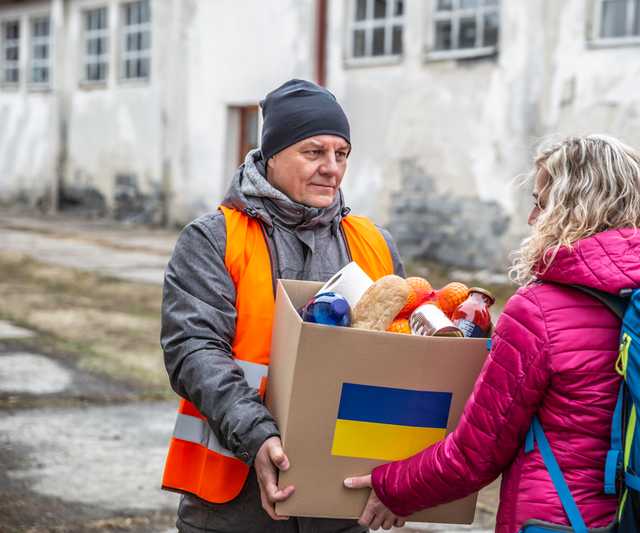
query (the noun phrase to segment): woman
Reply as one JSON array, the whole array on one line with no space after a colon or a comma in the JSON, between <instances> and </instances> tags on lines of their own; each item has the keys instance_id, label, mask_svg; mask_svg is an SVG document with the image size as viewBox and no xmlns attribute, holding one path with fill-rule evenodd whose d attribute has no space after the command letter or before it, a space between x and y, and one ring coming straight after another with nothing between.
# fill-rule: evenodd
<instances>
[{"instance_id":1,"label":"woman","mask_svg":"<svg viewBox=\"0 0 640 533\"><path fill-rule=\"evenodd\" d=\"M374 487L360 521L373 528L389 528L417 510L453 501L480 489L502 474L501 494L496 527L498 533L516 533L527 520L534 518L565 525L569 523L537 448L526 455L522 446L534 415L538 417L583 518L589 528L610 525L616 509L616 497L603 494L604 457L610 446L610 429L620 378L613 367L618 354L620 320L596 299L566 285L577 283L615 294L624 288L640 288L640 203L640 153L612 138L593 135L581 138L571 138L540 152L535 161L533 205L528 221L533 231L518 251L510 274L522 286L508 302L496 326L490 353L455 431L438 443L408 459L380 466L369 476L344 480L349 488Z\"/></svg>"}]
</instances>

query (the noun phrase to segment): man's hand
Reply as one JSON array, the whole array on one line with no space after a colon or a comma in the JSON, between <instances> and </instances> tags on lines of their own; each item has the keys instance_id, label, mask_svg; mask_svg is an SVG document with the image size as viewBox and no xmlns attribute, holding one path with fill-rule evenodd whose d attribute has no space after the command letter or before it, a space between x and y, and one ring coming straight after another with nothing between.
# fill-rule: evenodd
<instances>
[{"instance_id":1,"label":"man's hand","mask_svg":"<svg viewBox=\"0 0 640 533\"><path fill-rule=\"evenodd\" d=\"M378 498L374 490L371 490L368 500L358 522L362 526L375 530L381 527L385 530L389 530L393 527L403 527L405 523L403 519L398 517L387 508ZM372 488L371 475L349 478L344 481L344 486L351 489Z\"/></svg>"},{"instance_id":2,"label":"man's hand","mask_svg":"<svg viewBox=\"0 0 640 533\"><path fill-rule=\"evenodd\" d=\"M289 486L280 491L277 486L277 470L286 471L289 467L289 461L283 450L280 438L275 436L267 439L261 446L255 458L254 464L260 491L261 502L263 508L273 520L285 520L289 517L277 515L275 511L275 503L283 501L290 497L295 490L293 486Z\"/></svg>"}]
</instances>

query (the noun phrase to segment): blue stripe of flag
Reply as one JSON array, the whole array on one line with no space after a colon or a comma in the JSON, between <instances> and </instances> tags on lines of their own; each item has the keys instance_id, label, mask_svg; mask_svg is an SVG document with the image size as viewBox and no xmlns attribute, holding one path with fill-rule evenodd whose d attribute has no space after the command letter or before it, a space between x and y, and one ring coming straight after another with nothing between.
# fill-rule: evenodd
<instances>
[{"instance_id":1,"label":"blue stripe of flag","mask_svg":"<svg viewBox=\"0 0 640 533\"><path fill-rule=\"evenodd\" d=\"M338 415L338 419L347 420L419 427L438 428L447 428L448 418L453 393L446 392L424 391L375 386L347 383L343 383Z\"/></svg>"}]
</instances>

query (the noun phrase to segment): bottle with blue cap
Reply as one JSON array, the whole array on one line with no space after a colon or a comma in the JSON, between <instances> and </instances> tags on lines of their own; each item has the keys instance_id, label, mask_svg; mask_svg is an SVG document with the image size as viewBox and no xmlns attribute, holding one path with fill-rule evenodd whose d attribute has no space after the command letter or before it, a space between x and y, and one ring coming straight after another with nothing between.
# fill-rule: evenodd
<instances>
[{"instance_id":1,"label":"bottle with blue cap","mask_svg":"<svg viewBox=\"0 0 640 533\"><path fill-rule=\"evenodd\" d=\"M300 314L304 321L332 326L350 327L351 323L351 310L348 301L341 295L335 292L325 292L316 295L303 307Z\"/></svg>"}]
</instances>

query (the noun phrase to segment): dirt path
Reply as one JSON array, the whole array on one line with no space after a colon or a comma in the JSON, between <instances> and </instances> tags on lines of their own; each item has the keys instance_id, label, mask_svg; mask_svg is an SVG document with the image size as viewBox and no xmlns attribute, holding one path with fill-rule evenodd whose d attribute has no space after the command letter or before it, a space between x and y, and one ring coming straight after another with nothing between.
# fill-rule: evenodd
<instances>
[{"instance_id":1,"label":"dirt path","mask_svg":"<svg viewBox=\"0 0 640 533\"><path fill-rule=\"evenodd\" d=\"M46 346L46 336L13 338L11 330L5 326L0 330L0 365L0 514L0 532L71 532L108 531L165 533L172 530L177 502L176 495L163 492L159 487L162 464L174 417L175 401L153 402L141 401L145 391L79 368L68 354L61 354Z\"/></svg>"}]
</instances>

